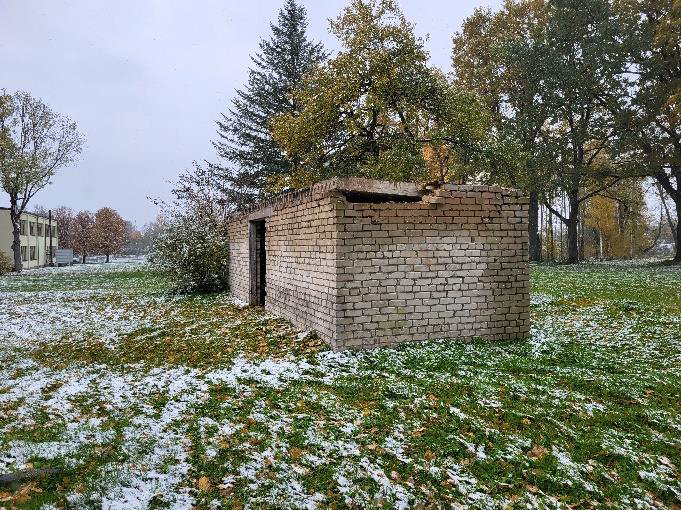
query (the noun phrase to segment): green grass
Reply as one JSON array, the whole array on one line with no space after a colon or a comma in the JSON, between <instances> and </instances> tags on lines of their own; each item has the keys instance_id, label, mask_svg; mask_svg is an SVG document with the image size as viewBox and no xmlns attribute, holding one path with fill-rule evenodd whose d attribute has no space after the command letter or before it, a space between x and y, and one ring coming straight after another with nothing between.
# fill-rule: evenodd
<instances>
[{"instance_id":1,"label":"green grass","mask_svg":"<svg viewBox=\"0 0 681 510\"><path fill-rule=\"evenodd\" d=\"M128 508L212 508L219 502L223 508L430 508L450 506L457 508L678 508L681 492L681 271L656 265L600 264L532 267L532 338L513 342L461 342L442 340L361 353L333 353L314 337L301 338L289 323L258 310L235 307L226 295L172 296L164 279L143 266L121 266L102 269L46 271L30 276L0 279L0 295L7 304L0 317L0 381L0 471L43 466L60 467L60 474L0 495L17 508L99 506L112 501ZM49 318L56 307L59 320Z\"/></svg>"}]
</instances>

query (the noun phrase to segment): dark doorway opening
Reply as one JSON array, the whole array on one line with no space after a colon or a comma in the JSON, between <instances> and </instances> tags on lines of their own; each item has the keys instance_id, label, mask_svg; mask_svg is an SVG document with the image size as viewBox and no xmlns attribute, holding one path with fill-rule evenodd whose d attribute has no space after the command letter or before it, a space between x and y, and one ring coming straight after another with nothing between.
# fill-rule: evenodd
<instances>
[{"instance_id":1,"label":"dark doorway opening","mask_svg":"<svg viewBox=\"0 0 681 510\"><path fill-rule=\"evenodd\" d=\"M264 306L266 295L266 225L265 220L249 221L249 257L250 279L250 305Z\"/></svg>"}]
</instances>

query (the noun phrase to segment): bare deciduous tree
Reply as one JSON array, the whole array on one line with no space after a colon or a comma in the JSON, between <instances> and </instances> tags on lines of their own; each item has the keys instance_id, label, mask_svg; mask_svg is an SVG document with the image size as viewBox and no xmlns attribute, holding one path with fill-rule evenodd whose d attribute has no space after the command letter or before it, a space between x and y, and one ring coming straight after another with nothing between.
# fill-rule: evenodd
<instances>
[{"instance_id":1,"label":"bare deciduous tree","mask_svg":"<svg viewBox=\"0 0 681 510\"><path fill-rule=\"evenodd\" d=\"M21 271L22 265L20 246L20 218L36 193L48 185L57 170L72 163L82 151L84 137L78 132L76 123L67 117L52 111L42 100L35 98L26 92L17 92L10 95L3 91L0 95L0 186L8 193L10 201L10 218L13 229L13 250L15 271Z\"/></svg>"},{"instance_id":2,"label":"bare deciduous tree","mask_svg":"<svg viewBox=\"0 0 681 510\"><path fill-rule=\"evenodd\" d=\"M62 248L73 248L72 243L71 234L75 216L75 212L70 208L63 205L52 210L52 217L57 226L59 245Z\"/></svg>"}]
</instances>

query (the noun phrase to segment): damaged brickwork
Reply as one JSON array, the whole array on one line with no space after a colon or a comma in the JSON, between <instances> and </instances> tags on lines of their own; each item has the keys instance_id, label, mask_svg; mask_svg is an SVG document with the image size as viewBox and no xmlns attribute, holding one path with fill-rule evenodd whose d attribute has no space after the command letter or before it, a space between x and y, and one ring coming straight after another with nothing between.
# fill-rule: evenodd
<instances>
[{"instance_id":1,"label":"damaged brickwork","mask_svg":"<svg viewBox=\"0 0 681 510\"><path fill-rule=\"evenodd\" d=\"M468 339L476 337L495 340L521 338L529 333L528 203L518 191L489 186L449 185L427 188L411 183L393 183L356 178L334 178L300 191L289 193L229 219L231 288L234 296L251 304L263 304L271 313L290 319L297 327L314 330L335 349L361 349L429 339ZM263 228L265 242L263 251L258 240Z\"/></svg>"}]
</instances>

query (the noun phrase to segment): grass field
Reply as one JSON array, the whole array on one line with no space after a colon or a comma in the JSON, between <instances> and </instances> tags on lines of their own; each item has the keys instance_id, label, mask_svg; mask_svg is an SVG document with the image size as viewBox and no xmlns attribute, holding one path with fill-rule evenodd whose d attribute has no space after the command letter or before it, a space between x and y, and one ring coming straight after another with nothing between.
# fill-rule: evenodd
<instances>
[{"instance_id":1,"label":"grass field","mask_svg":"<svg viewBox=\"0 0 681 510\"><path fill-rule=\"evenodd\" d=\"M259 310L238 308L224 295L173 297L162 277L141 264L114 264L31 271L20 277L0 277L0 474L45 467L54 469L47 477L0 489L0 508L504 508L681 508L681 271L653 265L614 264L533 267L532 272L532 336L528 340L503 343L440 341L362 353L332 353L320 341Z\"/></svg>"}]
</instances>

